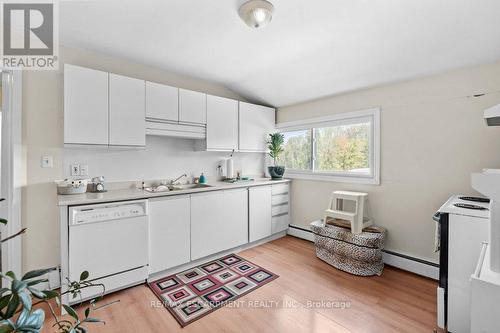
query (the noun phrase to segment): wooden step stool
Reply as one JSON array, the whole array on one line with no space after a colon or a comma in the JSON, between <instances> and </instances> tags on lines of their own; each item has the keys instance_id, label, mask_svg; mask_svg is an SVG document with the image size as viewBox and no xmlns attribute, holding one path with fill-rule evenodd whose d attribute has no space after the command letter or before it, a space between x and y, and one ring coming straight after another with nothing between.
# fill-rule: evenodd
<instances>
[{"instance_id":1,"label":"wooden step stool","mask_svg":"<svg viewBox=\"0 0 500 333\"><path fill-rule=\"evenodd\" d=\"M364 228L371 226L373 222L368 213L369 209L368 204L368 194L360 192L340 191L334 191L332 194L328 209L326 209L324 221L330 219L335 219L343 221L347 221L350 225L352 234L360 234ZM349 201L354 202L355 207L353 212L344 210L345 206L345 201Z\"/></svg>"}]
</instances>

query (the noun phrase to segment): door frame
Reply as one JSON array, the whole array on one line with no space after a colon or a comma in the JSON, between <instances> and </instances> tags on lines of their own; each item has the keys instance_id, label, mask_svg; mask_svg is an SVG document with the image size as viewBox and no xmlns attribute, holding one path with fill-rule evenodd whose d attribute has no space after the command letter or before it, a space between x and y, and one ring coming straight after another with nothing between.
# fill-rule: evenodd
<instances>
[{"instance_id":1,"label":"door frame","mask_svg":"<svg viewBox=\"0 0 500 333\"><path fill-rule=\"evenodd\" d=\"M1 72L2 86L2 111L1 134L1 162L0 190L1 196L6 199L0 204L0 216L8 220L7 225L0 225L0 231L3 238L16 233L22 229L21 210L21 190L26 178L26 170L23 161L22 130L22 71L18 70L5 70L0 68ZM2 244L1 250L2 268L2 272L13 271L16 275L20 275L22 271L22 237L17 237L7 242Z\"/></svg>"}]
</instances>

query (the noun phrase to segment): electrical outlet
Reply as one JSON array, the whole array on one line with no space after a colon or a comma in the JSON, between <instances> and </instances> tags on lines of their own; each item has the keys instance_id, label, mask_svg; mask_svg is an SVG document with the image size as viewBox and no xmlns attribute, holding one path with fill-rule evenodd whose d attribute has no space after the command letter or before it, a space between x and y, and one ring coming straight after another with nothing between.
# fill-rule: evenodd
<instances>
[{"instance_id":1,"label":"electrical outlet","mask_svg":"<svg viewBox=\"0 0 500 333\"><path fill-rule=\"evenodd\" d=\"M53 166L53 156L48 155L46 156L42 156L41 165L42 168L52 168Z\"/></svg>"},{"instance_id":2,"label":"electrical outlet","mask_svg":"<svg viewBox=\"0 0 500 333\"><path fill-rule=\"evenodd\" d=\"M76 164L72 164L71 167L71 176L80 176L80 165Z\"/></svg>"},{"instance_id":3,"label":"electrical outlet","mask_svg":"<svg viewBox=\"0 0 500 333\"><path fill-rule=\"evenodd\" d=\"M88 176L88 165L80 165L80 175L83 176Z\"/></svg>"}]
</instances>

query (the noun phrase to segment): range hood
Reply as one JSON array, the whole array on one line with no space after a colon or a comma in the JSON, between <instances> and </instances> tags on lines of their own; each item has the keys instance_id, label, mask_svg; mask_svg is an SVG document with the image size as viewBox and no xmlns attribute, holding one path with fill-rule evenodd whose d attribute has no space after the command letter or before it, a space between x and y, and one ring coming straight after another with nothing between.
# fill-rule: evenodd
<instances>
[{"instance_id":1,"label":"range hood","mask_svg":"<svg viewBox=\"0 0 500 333\"><path fill-rule=\"evenodd\" d=\"M488 126L500 126L500 104L495 105L489 108L484 111L484 118Z\"/></svg>"}]
</instances>

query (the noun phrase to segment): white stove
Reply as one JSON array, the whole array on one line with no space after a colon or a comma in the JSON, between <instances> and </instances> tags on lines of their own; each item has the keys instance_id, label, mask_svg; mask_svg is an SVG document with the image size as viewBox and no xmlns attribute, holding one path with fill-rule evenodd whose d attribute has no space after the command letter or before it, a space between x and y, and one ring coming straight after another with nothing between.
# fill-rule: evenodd
<instances>
[{"instance_id":1,"label":"white stove","mask_svg":"<svg viewBox=\"0 0 500 333\"><path fill-rule=\"evenodd\" d=\"M489 199L481 197L468 195L453 195L442 205L438 212L443 213L454 214L458 215L475 217L480 218L489 219L489 210L490 208Z\"/></svg>"},{"instance_id":2,"label":"white stove","mask_svg":"<svg viewBox=\"0 0 500 333\"><path fill-rule=\"evenodd\" d=\"M453 195L444 203L435 216L440 228L440 273L439 286L437 291L438 315L438 326L454 333L470 333L470 294L471 290L470 281L471 275L474 271L478 258L481 252L482 243L488 240L490 220L490 204L488 199L476 196L462 195Z\"/></svg>"}]
</instances>

